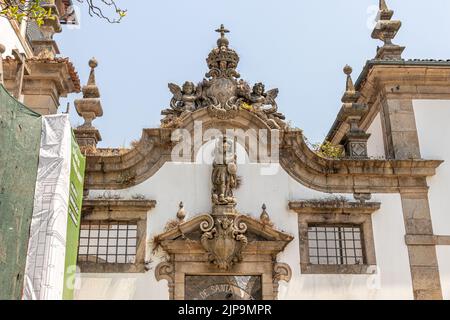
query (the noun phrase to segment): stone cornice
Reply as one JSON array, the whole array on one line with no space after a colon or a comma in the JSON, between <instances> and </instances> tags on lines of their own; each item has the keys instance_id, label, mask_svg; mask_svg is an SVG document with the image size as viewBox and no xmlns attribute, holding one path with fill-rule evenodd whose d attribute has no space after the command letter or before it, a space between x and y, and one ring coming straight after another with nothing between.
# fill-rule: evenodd
<instances>
[{"instance_id":1,"label":"stone cornice","mask_svg":"<svg viewBox=\"0 0 450 320\"><path fill-rule=\"evenodd\" d=\"M116 221L137 219L138 220L145 220L148 212L156 206L156 200L138 200L94 199L85 199L83 202L83 206L82 211L84 220L116 220Z\"/></svg>"},{"instance_id":2,"label":"stone cornice","mask_svg":"<svg viewBox=\"0 0 450 320\"><path fill-rule=\"evenodd\" d=\"M380 209L381 203L375 202L367 202L363 203L357 202L331 201L325 200L321 201L289 201L289 209L290 209L298 213L308 213L306 214L314 213L323 214L321 213L334 214L371 214Z\"/></svg>"}]
</instances>

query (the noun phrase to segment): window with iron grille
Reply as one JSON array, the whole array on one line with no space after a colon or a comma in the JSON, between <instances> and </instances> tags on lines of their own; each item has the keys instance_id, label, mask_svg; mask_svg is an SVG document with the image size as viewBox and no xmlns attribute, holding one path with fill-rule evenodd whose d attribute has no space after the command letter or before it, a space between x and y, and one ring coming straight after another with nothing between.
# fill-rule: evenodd
<instances>
[{"instance_id":1,"label":"window with iron grille","mask_svg":"<svg viewBox=\"0 0 450 320\"><path fill-rule=\"evenodd\" d=\"M109 263L130 264L135 263L136 257L137 233L137 223L130 221L123 222L115 221L87 221L82 223L80 232L80 236L78 258L79 262Z\"/></svg>"},{"instance_id":2,"label":"window with iron grille","mask_svg":"<svg viewBox=\"0 0 450 320\"><path fill-rule=\"evenodd\" d=\"M365 263L362 231L360 226L356 225L339 225L318 224L316 225L308 225L309 260L312 265L361 265Z\"/></svg>"}]
</instances>

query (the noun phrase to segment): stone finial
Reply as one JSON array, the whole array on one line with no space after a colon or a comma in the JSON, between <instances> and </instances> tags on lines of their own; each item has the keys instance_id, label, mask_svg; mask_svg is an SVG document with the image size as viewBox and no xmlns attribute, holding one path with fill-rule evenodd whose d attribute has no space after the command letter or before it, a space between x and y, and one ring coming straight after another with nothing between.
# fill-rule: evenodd
<instances>
[{"instance_id":1,"label":"stone finial","mask_svg":"<svg viewBox=\"0 0 450 320\"><path fill-rule=\"evenodd\" d=\"M95 69L98 65L97 59L93 58L89 61L89 67L91 68L89 78L86 85L82 87L83 98L75 100L74 102L76 110L79 116L83 117L84 123L75 130L78 142L81 147L87 150L95 149L98 142L102 140L99 132L92 124L93 120L103 115L103 111L100 99L100 95L98 87L96 83L95 74Z\"/></svg>"},{"instance_id":2,"label":"stone finial","mask_svg":"<svg viewBox=\"0 0 450 320\"><path fill-rule=\"evenodd\" d=\"M186 212L185 211L183 202L180 202L179 205L179 210L178 210L176 215L178 220L181 222L183 222L186 216Z\"/></svg>"},{"instance_id":3,"label":"stone finial","mask_svg":"<svg viewBox=\"0 0 450 320\"><path fill-rule=\"evenodd\" d=\"M93 58L89 61L89 65L91 69L87 85L83 86L82 90L83 98L75 101L76 110L80 116L84 118L84 124L80 127L88 128L92 128L92 122L95 118L103 116L103 111L100 100L99 101L100 95L95 79L95 69L98 65L98 62Z\"/></svg>"},{"instance_id":4,"label":"stone finial","mask_svg":"<svg viewBox=\"0 0 450 320\"><path fill-rule=\"evenodd\" d=\"M401 26L401 21L395 20L391 20L394 13L394 11L390 10L386 4L385 0L380 0L379 5L379 10L377 18L377 23L372 33L372 39L378 39L384 42L384 45L380 48L377 49L376 59L389 60L402 60L401 55L405 48L394 44L392 42Z\"/></svg>"},{"instance_id":5,"label":"stone finial","mask_svg":"<svg viewBox=\"0 0 450 320\"><path fill-rule=\"evenodd\" d=\"M38 39L32 40L32 44L33 50L34 55L40 58L50 59L54 59L56 55L60 53L57 45L53 38L55 33L60 33L62 29L60 21L59 16L58 8L55 1L42 1L41 7L47 11L51 10L53 17L44 19L43 24L38 27L43 36Z\"/></svg>"},{"instance_id":6,"label":"stone finial","mask_svg":"<svg viewBox=\"0 0 450 320\"><path fill-rule=\"evenodd\" d=\"M91 69L87 84L87 86L95 86L96 88L95 71L95 67L96 69L98 65L98 61L94 58L91 58L89 61L89 66ZM99 95L98 96L99 98Z\"/></svg>"},{"instance_id":7,"label":"stone finial","mask_svg":"<svg viewBox=\"0 0 450 320\"><path fill-rule=\"evenodd\" d=\"M209 54L206 61L210 70L206 75L207 78L215 78L222 77L235 78L239 78L240 76L236 69L238 65L239 61L239 57L237 53L229 47L229 40L225 36L225 34L231 32L225 28L223 24L222 24L219 29L215 30L216 32L220 33L220 37L217 41L217 47L212 50Z\"/></svg>"},{"instance_id":8,"label":"stone finial","mask_svg":"<svg viewBox=\"0 0 450 320\"><path fill-rule=\"evenodd\" d=\"M265 202L262 206L262 212L260 216L260 219L263 224L269 225L273 225L273 224L270 219L269 215L266 210L267 208Z\"/></svg>"},{"instance_id":9,"label":"stone finial","mask_svg":"<svg viewBox=\"0 0 450 320\"><path fill-rule=\"evenodd\" d=\"M83 98L100 98L100 95L98 87L96 83L95 70L96 67L97 69L98 64L97 60L95 58L91 58L89 61L89 67L91 68L90 73L88 80L87 85L82 88L83 96ZM100 116L102 115L97 115Z\"/></svg>"},{"instance_id":10,"label":"stone finial","mask_svg":"<svg viewBox=\"0 0 450 320\"><path fill-rule=\"evenodd\" d=\"M343 103L352 103L357 101L359 97L359 93L355 90L354 84L351 76L353 69L348 65L346 65L343 70L346 75L347 75L346 86L346 90L341 100L342 100Z\"/></svg>"},{"instance_id":11,"label":"stone finial","mask_svg":"<svg viewBox=\"0 0 450 320\"><path fill-rule=\"evenodd\" d=\"M4 45L0 44L0 84L2 85L4 84L3 71L3 61L2 54L4 53L6 49Z\"/></svg>"},{"instance_id":12,"label":"stone finial","mask_svg":"<svg viewBox=\"0 0 450 320\"><path fill-rule=\"evenodd\" d=\"M351 77L352 69L349 65L346 65L343 70L347 77L346 82L346 90L342 98L343 105L339 114L339 118L344 122L347 122L349 126L349 130L346 134L343 141L347 157L354 158L367 158L367 142L370 135L359 127L359 122L368 110L367 104L359 103L360 94L356 89Z\"/></svg>"}]
</instances>

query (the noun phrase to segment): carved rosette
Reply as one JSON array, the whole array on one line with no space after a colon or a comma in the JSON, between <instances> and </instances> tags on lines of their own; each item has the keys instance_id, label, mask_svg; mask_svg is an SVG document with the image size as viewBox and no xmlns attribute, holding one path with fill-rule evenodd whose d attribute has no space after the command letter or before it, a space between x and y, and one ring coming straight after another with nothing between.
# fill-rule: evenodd
<instances>
[{"instance_id":1,"label":"carved rosette","mask_svg":"<svg viewBox=\"0 0 450 320\"><path fill-rule=\"evenodd\" d=\"M239 216L227 216L222 216L214 217L211 216L200 225L203 234L201 237L201 244L208 254L209 261L216 265L221 270L229 270L236 262L240 262L242 259L242 252L249 242L245 234L247 228L246 224L239 219Z\"/></svg>"}]
</instances>

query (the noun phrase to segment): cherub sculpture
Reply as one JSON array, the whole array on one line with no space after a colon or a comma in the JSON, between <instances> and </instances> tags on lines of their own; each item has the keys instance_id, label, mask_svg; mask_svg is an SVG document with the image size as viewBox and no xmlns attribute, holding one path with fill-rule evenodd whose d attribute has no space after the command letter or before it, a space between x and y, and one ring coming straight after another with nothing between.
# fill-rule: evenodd
<instances>
[{"instance_id":1,"label":"cherub sculpture","mask_svg":"<svg viewBox=\"0 0 450 320\"><path fill-rule=\"evenodd\" d=\"M252 91L250 94L249 99L252 104L253 108L257 111L261 110L267 113L273 113L271 112L267 112L273 109L277 110L277 105L275 99L277 98L279 91L278 89L273 89L265 92L265 87L263 83L256 83L253 87ZM273 107L269 109L263 109L263 107L268 105Z\"/></svg>"},{"instance_id":2,"label":"cherub sculpture","mask_svg":"<svg viewBox=\"0 0 450 320\"><path fill-rule=\"evenodd\" d=\"M186 81L181 88L177 85L173 83L169 83L168 86L173 96L170 103L170 109L166 109L162 111L162 115L172 115L179 116L183 113L187 111L194 111L197 106L196 102L198 98L195 85L192 82Z\"/></svg>"}]
</instances>

